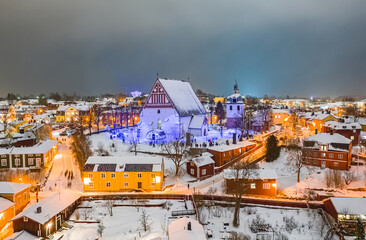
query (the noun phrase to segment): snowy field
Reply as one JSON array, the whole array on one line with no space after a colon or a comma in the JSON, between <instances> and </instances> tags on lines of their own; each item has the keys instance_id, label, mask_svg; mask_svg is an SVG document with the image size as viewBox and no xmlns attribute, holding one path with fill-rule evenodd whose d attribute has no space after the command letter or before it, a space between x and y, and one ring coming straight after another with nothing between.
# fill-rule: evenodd
<instances>
[{"instance_id":1,"label":"snowy field","mask_svg":"<svg viewBox=\"0 0 366 240\"><path fill-rule=\"evenodd\" d=\"M141 207L119 206L113 208L113 216L110 216L108 209L104 206L106 201L98 201L84 202L78 210L71 216L70 220L87 221L96 221L101 223L74 223L73 228L57 234L64 235L62 239L71 240L93 240L98 238L98 229L101 224L105 227L103 231L101 239L106 240L151 240L157 237L162 237L167 236L167 231L169 223L175 219L171 217L171 212L175 210L186 210L184 201L172 200L148 200L141 202L134 200L117 201L115 204L134 204L139 205L162 204L167 203L162 207ZM241 208L240 217L240 226L237 228L232 227L233 211L233 207L213 206L206 204L200 209L200 218L207 232L212 233L212 240L220 239L231 232L236 232L242 234L254 240L258 236L269 236L271 240L273 235L279 237L281 234L288 238L281 239L292 239L296 240L307 239L322 239L327 230L322 221L321 217L316 210L289 208L269 208L257 205L248 206ZM148 216L148 222L151 229L145 232L141 224L141 217L144 210ZM193 209L192 203L187 200L187 209Z\"/></svg>"},{"instance_id":2,"label":"snowy field","mask_svg":"<svg viewBox=\"0 0 366 240\"><path fill-rule=\"evenodd\" d=\"M164 204L162 207L137 207L123 206L113 207L113 216L110 216L108 209L105 207L106 201L99 201L83 202L81 207L92 207L90 208L80 208L71 216L70 220L89 221L99 221L105 228L100 239L109 240L115 240L119 239L128 240L143 239L147 240L166 235L167 228L171 217L171 212L177 210L186 210L184 201L174 200L147 200L143 201L135 200L115 201L115 204L137 205ZM72 229L61 232L64 235L62 239L69 240L93 240L98 239L98 229L99 223L75 223ZM143 211L146 211L148 225L150 225L150 230L145 232L141 224L141 219ZM187 209L193 210L193 206L191 202L187 201Z\"/></svg>"},{"instance_id":3,"label":"snowy field","mask_svg":"<svg viewBox=\"0 0 366 240\"><path fill-rule=\"evenodd\" d=\"M343 185L342 189L336 189L331 187L327 188L325 181L325 173L330 169L322 169L318 167L304 166L301 170L301 175L299 184L297 181L297 173L291 169L287 161L288 153L286 150L282 150L279 158L273 162L270 163L264 162L259 163L259 167L264 168L268 168L275 169L278 176L278 185L279 191L283 193L286 197L303 197L306 188L322 190L326 191L331 192L336 196L349 196L359 197L366 196L366 191L354 191L354 189L363 188L364 190L366 181L365 175L366 171L366 166L352 166L350 170L356 177L357 179L353 181L348 185L344 184ZM343 176L347 171L341 171Z\"/></svg>"},{"instance_id":4,"label":"snowy field","mask_svg":"<svg viewBox=\"0 0 366 240\"><path fill-rule=\"evenodd\" d=\"M285 208L275 207L277 208L269 208L256 205L241 207L240 214L240 226L237 228L232 227L232 223L234 208L232 207L220 207L216 206L208 207L203 207L200 216L201 221L205 223L205 229L206 229L213 234L213 239L220 239L224 236L229 236L228 232L234 232L245 235L249 239L253 240L258 238L266 240L272 239L283 239L300 240L323 239L325 234L328 229L324 224L320 214L318 214L316 210L309 209Z\"/></svg>"}]
</instances>

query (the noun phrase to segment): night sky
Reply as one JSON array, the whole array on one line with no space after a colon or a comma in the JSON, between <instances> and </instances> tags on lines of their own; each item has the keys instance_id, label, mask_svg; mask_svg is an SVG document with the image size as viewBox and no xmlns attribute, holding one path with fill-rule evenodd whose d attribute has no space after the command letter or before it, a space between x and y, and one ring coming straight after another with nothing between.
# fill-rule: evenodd
<instances>
[{"instance_id":1,"label":"night sky","mask_svg":"<svg viewBox=\"0 0 366 240\"><path fill-rule=\"evenodd\" d=\"M223 1L207 0L199 1L145 0L116 1L105 0L0 0L0 95L4 96L9 92L30 95L54 91L89 95L105 93L129 92L135 90L149 92L158 72L161 77L190 80L194 88L220 95L229 95L237 78L242 95L266 95L313 96L365 95L366 83L366 1L338 0L253 0Z\"/></svg>"}]
</instances>

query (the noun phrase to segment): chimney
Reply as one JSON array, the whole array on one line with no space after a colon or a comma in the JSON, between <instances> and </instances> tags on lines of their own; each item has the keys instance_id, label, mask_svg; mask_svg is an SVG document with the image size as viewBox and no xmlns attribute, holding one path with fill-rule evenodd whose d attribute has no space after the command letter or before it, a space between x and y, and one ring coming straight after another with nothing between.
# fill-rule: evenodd
<instances>
[{"instance_id":1,"label":"chimney","mask_svg":"<svg viewBox=\"0 0 366 240\"><path fill-rule=\"evenodd\" d=\"M187 229L188 231L192 231L191 222L188 222Z\"/></svg>"},{"instance_id":2,"label":"chimney","mask_svg":"<svg viewBox=\"0 0 366 240\"><path fill-rule=\"evenodd\" d=\"M41 213L42 211L42 209L40 205L38 208L37 206L36 213Z\"/></svg>"},{"instance_id":3,"label":"chimney","mask_svg":"<svg viewBox=\"0 0 366 240\"><path fill-rule=\"evenodd\" d=\"M316 127L315 132L315 134L318 134L318 129Z\"/></svg>"}]
</instances>

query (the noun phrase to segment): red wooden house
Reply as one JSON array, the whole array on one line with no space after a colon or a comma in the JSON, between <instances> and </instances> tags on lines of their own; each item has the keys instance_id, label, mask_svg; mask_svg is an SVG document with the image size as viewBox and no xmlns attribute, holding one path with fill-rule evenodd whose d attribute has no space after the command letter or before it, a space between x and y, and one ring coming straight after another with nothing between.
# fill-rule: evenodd
<instances>
[{"instance_id":1,"label":"red wooden house","mask_svg":"<svg viewBox=\"0 0 366 240\"><path fill-rule=\"evenodd\" d=\"M352 140L352 145L359 145L361 138L361 129L362 129L361 125L357 122L343 122L329 121L325 123L324 124L321 131L324 133L331 133L329 132L337 133L343 136Z\"/></svg>"},{"instance_id":2,"label":"red wooden house","mask_svg":"<svg viewBox=\"0 0 366 240\"><path fill-rule=\"evenodd\" d=\"M187 172L190 175L199 179L201 179L209 177L214 175L215 171L215 162L212 158L212 154L208 152L204 152L188 161L186 166Z\"/></svg>"}]
</instances>

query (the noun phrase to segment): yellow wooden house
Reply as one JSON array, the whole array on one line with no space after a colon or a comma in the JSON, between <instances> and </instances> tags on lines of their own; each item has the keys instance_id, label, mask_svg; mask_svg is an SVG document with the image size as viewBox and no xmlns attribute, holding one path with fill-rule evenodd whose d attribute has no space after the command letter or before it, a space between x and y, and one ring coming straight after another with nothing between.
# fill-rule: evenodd
<instances>
[{"instance_id":1,"label":"yellow wooden house","mask_svg":"<svg viewBox=\"0 0 366 240\"><path fill-rule=\"evenodd\" d=\"M333 114L321 113L320 114L316 114L309 119L308 124L310 130L315 131L316 128L318 132L320 132L325 122L332 121L336 121L337 123L339 119L335 116Z\"/></svg>"},{"instance_id":2,"label":"yellow wooden house","mask_svg":"<svg viewBox=\"0 0 366 240\"><path fill-rule=\"evenodd\" d=\"M84 192L119 192L140 190L143 191L161 191L164 179L164 159L159 156L136 156L122 156L118 157L104 156L93 156L88 159L84 167L83 175L84 185Z\"/></svg>"}]
</instances>

